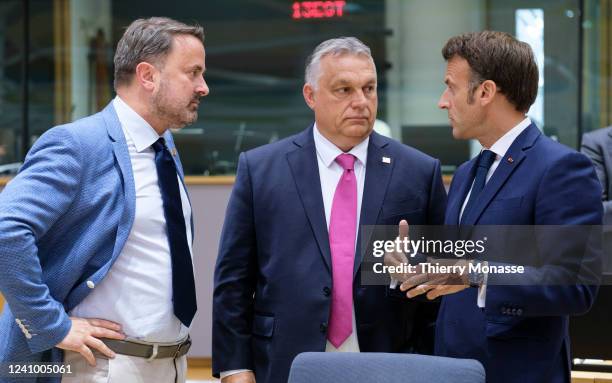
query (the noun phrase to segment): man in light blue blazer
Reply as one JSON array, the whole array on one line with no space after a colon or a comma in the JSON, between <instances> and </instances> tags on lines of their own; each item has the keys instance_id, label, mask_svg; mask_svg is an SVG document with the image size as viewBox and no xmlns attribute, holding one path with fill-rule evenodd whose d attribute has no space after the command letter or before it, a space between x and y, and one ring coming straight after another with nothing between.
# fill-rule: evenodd
<instances>
[{"instance_id":1,"label":"man in light blue blazer","mask_svg":"<svg viewBox=\"0 0 612 383\"><path fill-rule=\"evenodd\" d=\"M100 113L49 130L38 139L28 154L21 170L0 195L0 290L7 302L0 318L0 362L63 362L71 365L72 376L89 381L95 376L108 378L110 370L117 381L185 381L186 351L189 347L188 329L196 309L194 280L191 259L192 226L191 209L183 181L183 171L169 129L182 127L197 120L199 99L210 92L203 77L205 62L202 27L188 25L166 18L138 19L130 25L118 44L114 60L116 98ZM42 381L59 381L55 376Z\"/></svg>"}]
</instances>

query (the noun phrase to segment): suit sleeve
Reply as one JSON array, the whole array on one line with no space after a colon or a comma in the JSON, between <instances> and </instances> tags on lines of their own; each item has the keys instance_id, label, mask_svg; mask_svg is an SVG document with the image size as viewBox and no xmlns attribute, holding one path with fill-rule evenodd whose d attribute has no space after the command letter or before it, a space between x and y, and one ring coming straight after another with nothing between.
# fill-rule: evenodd
<instances>
[{"instance_id":1,"label":"suit sleeve","mask_svg":"<svg viewBox=\"0 0 612 383\"><path fill-rule=\"evenodd\" d=\"M602 197L604 212L604 225L612 225L612 202L610 199L608 188L608 172L612 170L612 169L606 169L604 158L603 142L597 142L596 138L594 138L592 134L585 134L583 137L581 149L582 153L588 156L593 164L598 178L601 184L603 190Z\"/></svg>"},{"instance_id":2,"label":"suit sleeve","mask_svg":"<svg viewBox=\"0 0 612 383\"><path fill-rule=\"evenodd\" d=\"M71 322L62 304L52 296L44 280L55 276L44 275L38 253L37 241L53 228L54 222L68 210L79 188L82 160L78 142L68 130L61 128L53 128L40 137L29 153L20 172L6 187L0 195L0 290L5 297L12 314L26 326L32 337L26 340L30 349L34 353L50 349L62 341L70 329Z\"/></svg>"},{"instance_id":3,"label":"suit sleeve","mask_svg":"<svg viewBox=\"0 0 612 383\"><path fill-rule=\"evenodd\" d=\"M253 193L247 156L244 152L240 157L234 186L227 209L219 249L214 278L213 309L213 375L219 377L220 372L241 369L254 369L251 352L251 333L253 317L253 298L256 280L256 233L254 224L253 201Z\"/></svg>"},{"instance_id":4,"label":"suit sleeve","mask_svg":"<svg viewBox=\"0 0 612 383\"><path fill-rule=\"evenodd\" d=\"M412 326L411 338L410 342L413 347L413 351L422 354L434 355L435 326L439 308L440 300L429 300L424 296L420 296L411 300L405 298L405 293L400 291L399 289L391 289L392 295L402 297L408 301L418 304ZM436 160L434 165L432 171L428 202L427 221L427 225L440 225L444 224L447 195L442 181L440 161ZM426 262L427 258L424 256L418 256L410 263Z\"/></svg>"},{"instance_id":5,"label":"suit sleeve","mask_svg":"<svg viewBox=\"0 0 612 383\"><path fill-rule=\"evenodd\" d=\"M444 223L447 199L447 195L442 178L440 161L436 160L432 174L432 178L429 198L428 221L428 225L443 225Z\"/></svg>"},{"instance_id":6,"label":"suit sleeve","mask_svg":"<svg viewBox=\"0 0 612 383\"><path fill-rule=\"evenodd\" d=\"M596 240L592 243L587 243L590 239L588 234L602 221L601 188L592 166L586 157L579 153L570 153L551 165L540 181L534 215L536 225L542 225L536 240L544 263L547 267L527 271L522 285L498 286L503 275L490 273L486 299L486 310L488 315L498 315L508 305L521 307L523 316L548 316L575 315L587 312L594 302L598 289L597 285L601 270L601 243ZM593 284L568 283L568 278L574 278L580 273L581 281L590 280ZM543 283L544 278L551 280L563 280L564 284ZM559 235L564 231L569 233L574 237ZM554 225L556 230L547 230ZM582 237L575 237L582 232Z\"/></svg>"}]
</instances>

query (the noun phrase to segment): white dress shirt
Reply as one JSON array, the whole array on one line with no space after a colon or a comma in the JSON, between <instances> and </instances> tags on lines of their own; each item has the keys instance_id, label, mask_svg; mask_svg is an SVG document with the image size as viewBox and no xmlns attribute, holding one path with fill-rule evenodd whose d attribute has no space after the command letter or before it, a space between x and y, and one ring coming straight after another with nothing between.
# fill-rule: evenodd
<instances>
[{"instance_id":1,"label":"white dress shirt","mask_svg":"<svg viewBox=\"0 0 612 383\"><path fill-rule=\"evenodd\" d=\"M330 220L334 194L338 183L344 171L344 169L335 161L336 157L344 152L322 135L315 124L313 130L314 140L316 151L326 221L328 230ZM355 156L354 171L357 182L357 213L356 238L359 232L359 223L364 185L369 137L351 149L348 153ZM357 336L354 303L352 310L352 331L349 337L337 348L327 340L325 352L360 352ZM234 374L249 371L244 369L221 372L220 375L221 379Z\"/></svg>"},{"instance_id":2,"label":"white dress shirt","mask_svg":"<svg viewBox=\"0 0 612 383\"><path fill-rule=\"evenodd\" d=\"M112 102L120 122L127 142L133 173L135 192L135 217L129 236L121 252L105 277L97 286L90 285L93 291L70 312L72 316L87 318L101 318L116 322L122 326L122 330L128 337L150 342L174 342L187 336L188 330L173 313L172 274L171 257L161 194L155 162L155 153L151 145L160 138L154 129L128 105L117 96ZM192 254L191 209L184 185L177 174L190 253Z\"/></svg>"},{"instance_id":3,"label":"white dress shirt","mask_svg":"<svg viewBox=\"0 0 612 383\"><path fill-rule=\"evenodd\" d=\"M327 226L329 231L329 226L334 194L338 183L344 171L344 170L334 159L344 152L336 146L322 135L315 124L313 131L317 157L323 201ZM369 137L351 149L348 153L354 155L356 159L354 166L354 170L357 182L357 215L356 234L355 238L357 238L359 230L359 223L364 185ZM350 335L339 348L334 347L328 339L325 352L359 352L359 348L357 336L355 313L353 304L352 313L352 331Z\"/></svg>"},{"instance_id":4,"label":"white dress shirt","mask_svg":"<svg viewBox=\"0 0 612 383\"><path fill-rule=\"evenodd\" d=\"M485 181L485 185L492 176L510 147L521 133L531 124L531 120L527 117L496 141L488 150L490 150L496 154L495 160L488 171ZM478 307L483 308L485 307L486 298L487 274L484 274L485 278L481 287L479 288L477 302ZM463 203L460 213L459 219L460 221L472 191L473 183ZM483 148L484 150L488 148Z\"/></svg>"}]
</instances>

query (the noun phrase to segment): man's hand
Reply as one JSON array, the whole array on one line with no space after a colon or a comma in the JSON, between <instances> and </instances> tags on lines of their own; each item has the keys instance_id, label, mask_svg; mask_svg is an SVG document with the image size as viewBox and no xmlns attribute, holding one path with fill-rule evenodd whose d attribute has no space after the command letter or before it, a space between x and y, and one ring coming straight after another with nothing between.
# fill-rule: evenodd
<instances>
[{"instance_id":1,"label":"man's hand","mask_svg":"<svg viewBox=\"0 0 612 383\"><path fill-rule=\"evenodd\" d=\"M66 337L56 346L61 349L78 352L84 357L91 366L96 366L95 358L90 347L110 358L115 358L115 353L106 346L99 338L105 338L122 340L126 337L121 331L121 326L117 323L101 319L92 319L71 317L72 325L70 330Z\"/></svg>"},{"instance_id":2,"label":"man's hand","mask_svg":"<svg viewBox=\"0 0 612 383\"><path fill-rule=\"evenodd\" d=\"M407 292L406 294L408 298L413 298L419 295L426 294L426 297L431 300L438 298L440 296L456 293L469 287L468 272L468 262L465 260L449 260L443 259L441 260L430 260L430 263L445 266L459 266L464 267L464 272L453 271L445 273L421 273L409 278L401 284L400 289Z\"/></svg>"},{"instance_id":3,"label":"man's hand","mask_svg":"<svg viewBox=\"0 0 612 383\"><path fill-rule=\"evenodd\" d=\"M408 264L409 261L404 252L396 250L392 252L386 252L384 256L383 261L384 265L389 266L400 266L403 264ZM404 239L409 237L409 223L405 220L401 220L398 226L398 238L403 241ZM390 273L391 278L396 281L403 282L409 278L410 274L398 273Z\"/></svg>"},{"instance_id":4,"label":"man's hand","mask_svg":"<svg viewBox=\"0 0 612 383\"><path fill-rule=\"evenodd\" d=\"M221 380L221 383L256 383L255 376L253 372L251 371L247 371L228 376Z\"/></svg>"}]
</instances>

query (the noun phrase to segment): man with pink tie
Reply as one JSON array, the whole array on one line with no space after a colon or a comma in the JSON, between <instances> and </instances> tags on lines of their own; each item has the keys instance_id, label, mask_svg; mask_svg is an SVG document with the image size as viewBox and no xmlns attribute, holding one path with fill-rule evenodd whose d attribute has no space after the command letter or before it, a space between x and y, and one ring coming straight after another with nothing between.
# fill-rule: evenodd
<instances>
[{"instance_id":1,"label":"man with pink tie","mask_svg":"<svg viewBox=\"0 0 612 383\"><path fill-rule=\"evenodd\" d=\"M360 225L397 225L403 219L415 225L437 225L443 223L446 195L442 184L439 161L418 151L372 131L377 111L377 73L370 49L355 37L343 37L322 42L308 59L303 92L306 103L314 112L314 124L299 134L241 154L234 189L227 209L216 268L213 308L213 373L225 383L240 382L276 383L286 382L294 356L307 351L350 352L432 352L432 327L437 311L436 303L411 301L385 286L363 286L360 282Z\"/></svg>"}]
</instances>

